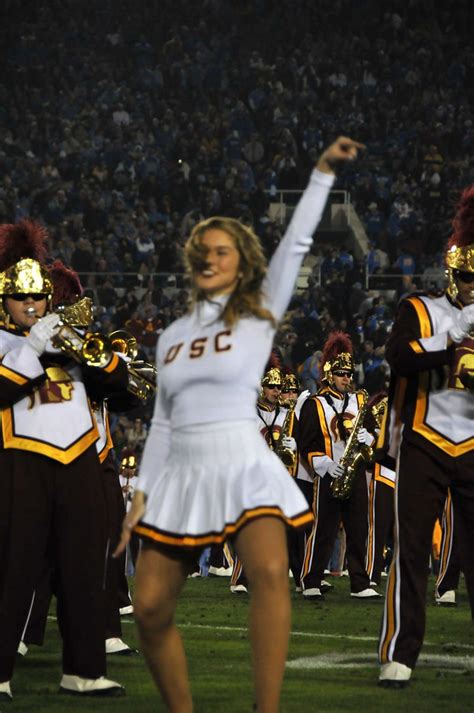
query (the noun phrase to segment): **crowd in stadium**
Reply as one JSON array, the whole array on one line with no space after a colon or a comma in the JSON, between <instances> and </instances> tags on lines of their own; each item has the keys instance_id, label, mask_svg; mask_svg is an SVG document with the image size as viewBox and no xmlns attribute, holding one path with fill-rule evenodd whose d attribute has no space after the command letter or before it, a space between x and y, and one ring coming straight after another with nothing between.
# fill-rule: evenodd
<instances>
[{"instance_id":1,"label":"crowd in stadium","mask_svg":"<svg viewBox=\"0 0 474 713\"><path fill-rule=\"evenodd\" d=\"M76 1L29 4L31 12L24 15L21 2L10 0L7 10L16 21L2 26L4 70L0 84L0 222L13 222L30 215L47 225L52 239L51 254L75 268L94 301L98 326L107 332L124 326L136 337L145 357L152 359L160 332L184 310L188 295L182 279L182 246L195 222L214 213L238 217L253 226L271 255L283 228L269 217L268 206L278 191L300 189L327 138L343 132L367 143L364 161L344 173L337 186L348 190L369 238L370 250L362 261L349 248L315 249L314 276L296 297L276 341L286 367L299 370L304 384L313 392L319 379L318 362L325 337L336 327L350 333L356 349L357 381L374 394L384 385L387 371L383 348L399 296L412 290L443 285L442 250L454 198L474 177L474 163L467 150L473 139L472 97L474 57L464 21L467 3L459 3L448 12L429 1L397 2L280 2L276 13L270 1L242 3L237 11L226 2L208 1L195 7L185 2L120 2L128 23L117 23L117 3L106 0L95 14L85 15ZM403 275L386 294L366 288L366 274ZM124 416L118 424L117 439L124 442L133 422Z\"/></svg>"},{"instance_id":2,"label":"crowd in stadium","mask_svg":"<svg viewBox=\"0 0 474 713\"><path fill-rule=\"evenodd\" d=\"M4 54L0 98L0 222L34 216L46 224L53 238L52 253L79 272L96 303L100 327L106 330L127 325L150 357L161 330L183 311L188 296L180 279L182 243L197 220L211 214L231 215L254 225L270 255L283 228L269 218L268 205L279 190L302 188L321 148L329 138L343 132L367 143L364 161L343 174L337 186L347 190L370 239L370 250L364 261L355 259L350 249L319 250L316 279L294 303L282 344L291 366L299 366L321 348L324 337L336 326L355 334L362 377L383 359L383 343L400 293L442 283L441 252L455 195L473 180L473 162L467 151L473 137L472 97L474 58L465 20L468 3L460 2L448 11L427 0L406 3L282 1L277 6L265 0L241 3L237 9L229 2L102 2L96 13L84 14L78 1L31 3L26 14L20 1L7 2L12 23L1 26ZM387 304L380 292L367 291L365 275L382 272L406 276ZM290 346L287 332L296 332L296 344ZM118 6L127 23L117 22Z\"/></svg>"}]
</instances>

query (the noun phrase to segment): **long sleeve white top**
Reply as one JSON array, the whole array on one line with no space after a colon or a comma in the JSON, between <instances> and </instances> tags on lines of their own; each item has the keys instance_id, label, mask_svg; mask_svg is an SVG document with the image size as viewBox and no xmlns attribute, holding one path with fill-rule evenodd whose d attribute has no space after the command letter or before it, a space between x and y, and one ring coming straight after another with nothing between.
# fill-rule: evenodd
<instances>
[{"instance_id":1,"label":"long sleeve white top","mask_svg":"<svg viewBox=\"0 0 474 713\"><path fill-rule=\"evenodd\" d=\"M161 335L157 349L158 386L153 419L143 455L137 489L147 493L154 478L161 470L168 456L171 430L198 424L245 419L255 420L255 410L262 374L271 351L275 330L271 322L251 316L242 318L231 329L225 325L221 317L228 295L199 302L191 312L171 324ZM263 285L263 304L273 315L276 321L282 318L291 298L298 273L304 257L312 245L313 235L320 220L334 177L315 169L294 213L284 236L271 259Z\"/></svg>"}]
</instances>

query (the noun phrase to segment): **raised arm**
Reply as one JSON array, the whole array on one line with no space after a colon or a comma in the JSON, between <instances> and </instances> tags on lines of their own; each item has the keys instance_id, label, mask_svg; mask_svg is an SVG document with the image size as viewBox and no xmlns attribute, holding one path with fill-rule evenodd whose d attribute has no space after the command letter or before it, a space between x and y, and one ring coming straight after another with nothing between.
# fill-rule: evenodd
<instances>
[{"instance_id":1,"label":"raised arm","mask_svg":"<svg viewBox=\"0 0 474 713\"><path fill-rule=\"evenodd\" d=\"M357 151L364 146L347 137L340 137L325 150L318 161L311 175L309 183L297 205L285 234L270 262L263 288L265 305L277 320L281 319L290 301L301 264L313 241L313 235L320 221L330 189L334 182L337 165L356 159Z\"/></svg>"}]
</instances>

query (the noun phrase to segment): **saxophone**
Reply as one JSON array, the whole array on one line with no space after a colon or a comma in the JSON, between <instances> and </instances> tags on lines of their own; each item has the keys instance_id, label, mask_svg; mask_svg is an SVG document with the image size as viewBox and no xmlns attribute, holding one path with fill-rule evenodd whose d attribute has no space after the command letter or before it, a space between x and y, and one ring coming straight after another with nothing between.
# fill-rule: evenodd
<instances>
[{"instance_id":1,"label":"saxophone","mask_svg":"<svg viewBox=\"0 0 474 713\"><path fill-rule=\"evenodd\" d=\"M363 389L355 393L362 395L363 400L353 424L353 428L346 443L345 449L339 463L344 468L344 472L339 478L333 479L330 486L332 495L337 499L342 500L348 499L352 492L356 475L362 463L366 462L370 462L373 456L373 450L370 446L358 443L357 436L363 425L367 409L368 395L367 390Z\"/></svg>"},{"instance_id":2,"label":"saxophone","mask_svg":"<svg viewBox=\"0 0 474 713\"><path fill-rule=\"evenodd\" d=\"M282 441L284 437L290 436L290 429L292 424L294 411L296 406L296 401L293 400L288 402L280 403L280 405L286 407L287 411L275 449L276 454L287 468L291 468L295 465L297 457L297 452L283 446Z\"/></svg>"}]
</instances>

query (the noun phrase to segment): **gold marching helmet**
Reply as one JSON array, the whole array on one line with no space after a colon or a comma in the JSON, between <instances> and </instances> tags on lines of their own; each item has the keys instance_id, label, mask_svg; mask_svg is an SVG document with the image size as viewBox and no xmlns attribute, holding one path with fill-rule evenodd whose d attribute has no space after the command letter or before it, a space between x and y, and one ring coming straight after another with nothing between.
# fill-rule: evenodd
<instances>
[{"instance_id":1,"label":"gold marching helmet","mask_svg":"<svg viewBox=\"0 0 474 713\"><path fill-rule=\"evenodd\" d=\"M25 219L16 224L0 224L0 296L5 297L17 294L26 294L45 295L48 300L48 309L50 309L53 290L53 284L45 263L47 256L46 242L48 238L46 230L40 225L31 220ZM0 320L8 321L9 315L4 311L3 300L0 309Z\"/></svg>"},{"instance_id":2,"label":"gold marching helmet","mask_svg":"<svg viewBox=\"0 0 474 713\"><path fill-rule=\"evenodd\" d=\"M7 296L13 294L39 294L52 295L53 287L47 269L40 264L37 260L30 258L24 258L13 265L0 274L0 294Z\"/></svg>"},{"instance_id":3,"label":"gold marching helmet","mask_svg":"<svg viewBox=\"0 0 474 713\"><path fill-rule=\"evenodd\" d=\"M267 387L270 385L276 385L282 387L282 374L281 370L277 367L271 367L265 374L263 378L261 383L262 387Z\"/></svg>"},{"instance_id":4,"label":"gold marching helmet","mask_svg":"<svg viewBox=\"0 0 474 713\"><path fill-rule=\"evenodd\" d=\"M450 297L455 300L458 295L458 288L456 282L456 271L470 273L474 273L474 186L463 191L453 221L453 233L449 239L446 247L445 260L447 269L448 285L447 291Z\"/></svg>"},{"instance_id":5,"label":"gold marching helmet","mask_svg":"<svg viewBox=\"0 0 474 713\"><path fill-rule=\"evenodd\" d=\"M298 378L296 374L292 373L286 373L282 375L281 394L279 400L280 406L287 408L293 403L292 397L284 397L283 395L289 392L297 392L299 395L300 387Z\"/></svg>"},{"instance_id":6,"label":"gold marching helmet","mask_svg":"<svg viewBox=\"0 0 474 713\"><path fill-rule=\"evenodd\" d=\"M284 392L295 391L299 392L300 386L298 378L296 374L292 373L287 373L289 374L284 374L282 381L282 391Z\"/></svg>"},{"instance_id":7,"label":"gold marching helmet","mask_svg":"<svg viewBox=\"0 0 474 713\"><path fill-rule=\"evenodd\" d=\"M322 357L322 373L323 371L322 381L334 385L333 373L339 371L354 372L353 348L351 340L349 336L341 331L337 331L330 334L324 346Z\"/></svg>"}]
</instances>

